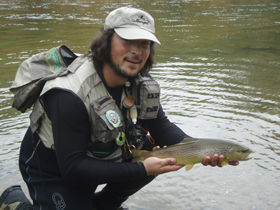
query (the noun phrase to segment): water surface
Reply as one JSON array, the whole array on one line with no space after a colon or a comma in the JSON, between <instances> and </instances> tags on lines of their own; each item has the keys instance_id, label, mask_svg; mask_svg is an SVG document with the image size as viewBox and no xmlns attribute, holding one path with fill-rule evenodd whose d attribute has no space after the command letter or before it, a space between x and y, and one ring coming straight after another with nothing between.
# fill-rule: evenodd
<instances>
[{"instance_id":1,"label":"water surface","mask_svg":"<svg viewBox=\"0 0 280 210\"><path fill-rule=\"evenodd\" d=\"M21 184L27 194L27 189L21 178L18 168L18 155L22 137L29 125L29 112L22 114L11 108L12 96L9 89L17 69L22 61L35 54L63 44L78 53L86 53L92 37L98 34L106 16L112 10L120 6L130 6L142 8L152 14L156 22L156 34L162 44L156 46L156 64L150 74L160 83L162 89L161 102L166 113L171 121L176 124L188 134L195 137L229 139L243 144L254 150L253 159L247 162L243 162L237 167L228 166L221 168L214 168L195 165L193 169L187 172L183 170L158 176L156 180L142 189L127 201L127 205L132 209L280 209L280 184L279 180L280 168L280 96L279 92L280 74L280 2L275 0L211 1L183 1L179 0L165 1L91 1L87 0L75 1L66 0L46 1L15 0L11 1L2 0L0 4L0 32L1 36L0 51L0 191L13 184Z\"/></svg>"}]
</instances>

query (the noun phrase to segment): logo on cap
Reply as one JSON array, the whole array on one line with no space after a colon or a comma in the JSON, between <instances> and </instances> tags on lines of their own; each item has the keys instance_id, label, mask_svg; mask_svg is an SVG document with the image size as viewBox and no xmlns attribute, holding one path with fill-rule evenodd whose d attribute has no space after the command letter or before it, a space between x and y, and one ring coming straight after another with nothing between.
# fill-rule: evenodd
<instances>
[{"instance_id":1,"label":"logo on cap","mask_svg":"<svg viewBox=\"0 0 280 210\"><path fill-rule=\"evenodd\" d=\"M142 25L148 25L149 24L149 20L146 20L143 15L140 17L135 18L137 19L132 19L132 22L144 24Z\"/></svg>"}]
</instances>

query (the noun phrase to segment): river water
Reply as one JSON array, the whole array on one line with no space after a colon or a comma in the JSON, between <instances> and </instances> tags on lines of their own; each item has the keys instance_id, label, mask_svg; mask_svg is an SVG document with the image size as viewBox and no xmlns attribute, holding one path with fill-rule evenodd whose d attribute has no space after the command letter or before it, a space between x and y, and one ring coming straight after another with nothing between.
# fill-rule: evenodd
<instances>
[{"instance_id":1,"label":"river water","mask_svg":"<svg viewBox=\"0 0 280 210\"><path fill-rule=\"evenodd\" d=\"M13 95L8 91L20 63L32 55L63 44L78 53L86 53L92 37L98 34L108 12L120 6L129 6L142 8L152 14L156 22L156 34L162 44L156 46L156 64L151 72L154 78L160 83L162 90L161 102L166 113L171 121L176 124L188 134L194 137L228 139L244 144L255 151L250 161L242 162L237 167L227 166L220 168L203 167L200 163L187 173L183 168L179 171L158 176L156 180L131 197L126 203L132 210L159 209L280 209L280 85L280 2L276 0L209 0L127 1L52 0L48 1L40 0L0 0L0 32L1 36L0 51L0 192L10 185L21 184L26 194L27 190L21 178L18 167L18 157L21 140L29 124L28 113L21 114L11 107Z\"/></svg>"}]
</instances>

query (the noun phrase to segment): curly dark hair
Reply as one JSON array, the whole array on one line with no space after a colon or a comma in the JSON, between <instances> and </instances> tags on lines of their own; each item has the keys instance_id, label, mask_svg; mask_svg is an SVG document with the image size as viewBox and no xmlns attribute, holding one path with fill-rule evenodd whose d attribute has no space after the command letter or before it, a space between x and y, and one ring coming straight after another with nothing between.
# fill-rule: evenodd
<instances>
[{"instance_id":1,"label":"curly dark hair","mask_svg":"<svg viewBox=\"0 0 280 210\"><path fill-rule=\"evenodd\" d=\"M102 66L104 62L109 63L110 63L111 45L111 41L114 33L115 33L114 29L104 30L104 27L101 28L101 33L94 38L89 47L89 52L88 56L90 57L94 64L96 70L97 70L100 74L102 70ZM150 50L150 54L144 66L141 70L140 72L142 76L146 75L150 70L155 62L154 57L154 47L155 43L151 42Z\"/></svg>"}]
</instances>

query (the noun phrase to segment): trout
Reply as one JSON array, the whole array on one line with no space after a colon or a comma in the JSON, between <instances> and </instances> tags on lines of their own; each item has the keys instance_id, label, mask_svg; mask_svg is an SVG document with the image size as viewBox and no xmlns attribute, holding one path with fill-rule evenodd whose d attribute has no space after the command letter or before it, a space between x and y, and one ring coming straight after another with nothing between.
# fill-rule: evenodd
<instances>
[{"instance_id":1,"label":"trout","mask_svg":"<svg viewBox=\"0 0 280 210\"><path fill-rule=\"evenodd\" d=\"M153 151L139 150L131 150L133 155L132 162L139 162L144 161L147 157L168 158L172 157L176 159L176 164L185 165L186 171L190 170L194 165L203 161L206 156L212 158L214 154L223 155L224 159L221 165L227 165L231 161L243 161L251 159L249 156L253 151L247 147L232 141L224 140L211 139L195 138L185 138L183 141L177 144L169 146L165 148L160 148Z\"/></svg>"}]
</instances>

